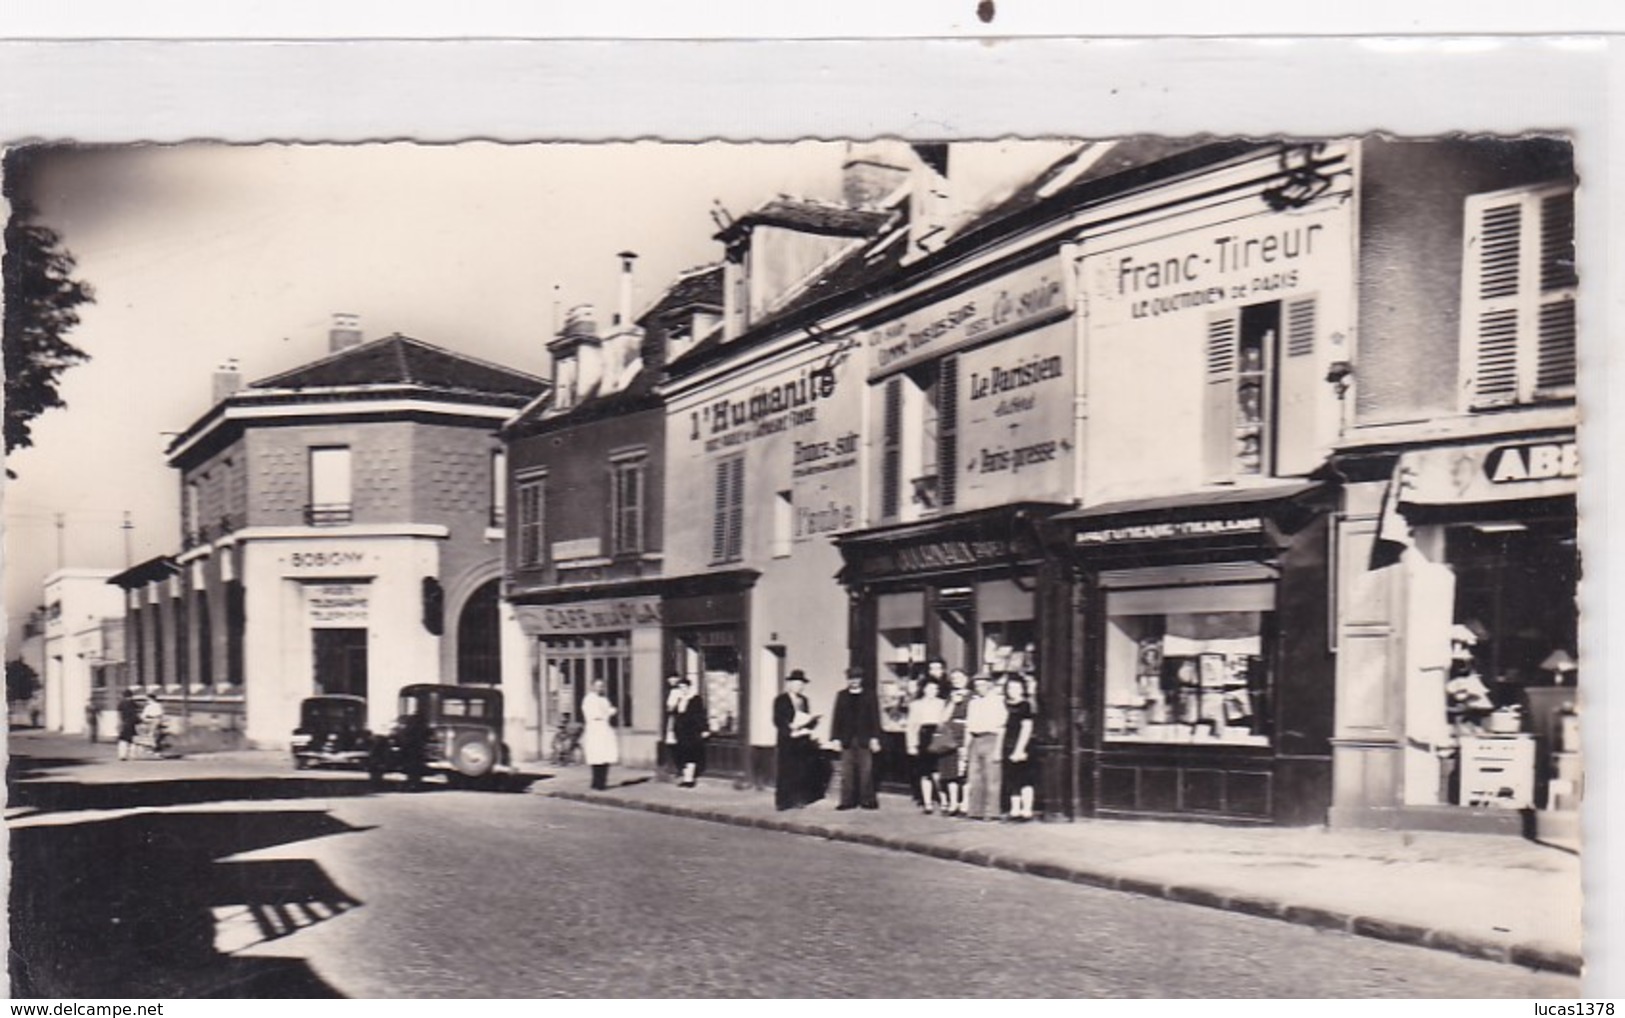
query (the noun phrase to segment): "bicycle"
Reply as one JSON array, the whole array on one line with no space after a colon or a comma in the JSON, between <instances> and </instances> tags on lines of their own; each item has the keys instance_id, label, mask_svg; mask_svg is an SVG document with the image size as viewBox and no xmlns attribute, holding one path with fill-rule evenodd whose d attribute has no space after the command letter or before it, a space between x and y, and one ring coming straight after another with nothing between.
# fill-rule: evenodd
<instances>
[{"instance_id":1,"label":"bicycle","mask_svg":"<svg viewBox=\"0 0 1625 1018\"><path fill-rule=\"evenodd\" d=\"M584 763L584 752L581 742L583 727L581 723L573 720L562 723L556 728L552 743L552 762L559 766L568 766L579 763Z\"/></svg>"}]
</instances>

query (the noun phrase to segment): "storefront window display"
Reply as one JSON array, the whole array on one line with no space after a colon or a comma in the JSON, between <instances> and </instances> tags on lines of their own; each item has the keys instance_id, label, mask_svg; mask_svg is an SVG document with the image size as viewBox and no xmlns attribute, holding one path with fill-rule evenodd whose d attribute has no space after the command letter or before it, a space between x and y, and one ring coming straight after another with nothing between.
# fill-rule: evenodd
<instances>
[{"instance_id":1,"label":"storefront window display","mask_svg":"<svg viewBox=\"0 0 1625 1018\"><path fill-rule=\"evenodd\" d=\"M1572 723L1575 705L1578 562L1573 518L1448 526L1444 530L1445 562L1454 581L1453 618L1448 634L1449 662L1446 671L1443 712L1449 741L1438 750L1443 761L1440 800L1466 806L1499 808L1558 807L1577 799L1579 788L1577 726Z\"/></svg>"},{"instance_id":2,"label":"storefront window display","mask_svg":"<svg viewBox=\"0 0 1625 1018\"><path fill-rule=\"evenodd\" d=\"M707 712L710 731L716 737L737 737L740 733L740 656L731 630L697 630L683 633L678 640L679 672L694 681L701 692Z\"/></svg>"},{"instance_id":3,"label":"storefront window display","mask_svg":"<svg viewBox=\"0 0 1625 1018\"><path fill-rule=\"evenodd\" d=\"M1273 612L1261 607L1270 592L1267 588L1229 597L1238 604L1203 611L1186 590L1114 591L1108 596L1105 737L1114 742L1191 743L1269 746L1270 667L1266 650L1273 625Z\"/></svg>"},{"instance_id":4,"label":"storefront window display","mask_svg":"<svg viewBox=\"0 0 1625 1018\"><path fill-rule=\"evenodd\" d=\"M627 632L592 636L549 637L542 641L548 689L557 722L565 722L578 719L580 699L594 680L603 679L606 686L606 695L618 710L611 723L617 727L631 727L634 721L630 638Z\"/></svg>"}]
</instances>

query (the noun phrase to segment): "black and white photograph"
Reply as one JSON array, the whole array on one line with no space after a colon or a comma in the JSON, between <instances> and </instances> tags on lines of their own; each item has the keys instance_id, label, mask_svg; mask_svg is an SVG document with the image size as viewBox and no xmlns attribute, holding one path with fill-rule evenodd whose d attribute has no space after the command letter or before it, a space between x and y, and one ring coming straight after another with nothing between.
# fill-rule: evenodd
<instances>
[{"instance_id":1,"label":"black and white photograph","mask_svg":"<svg viewBox=\"0 0 1625 1018\"><path fill-rule=\"evenodd\" d=\"M1584 811L1603 727L1589 720L1592 560L1581 509L1585 371L1600 365L1601 329L1579 312L1591 275L1576 234L1597 227L1577 133L1545 121L1514 130L1168 131L1150 118L1142 130L967 137L952 129L783 138L130 140L9 139L4 152L8 977L14 998L1579 998L1587 965Z\"/></svg>"}]
</instances>

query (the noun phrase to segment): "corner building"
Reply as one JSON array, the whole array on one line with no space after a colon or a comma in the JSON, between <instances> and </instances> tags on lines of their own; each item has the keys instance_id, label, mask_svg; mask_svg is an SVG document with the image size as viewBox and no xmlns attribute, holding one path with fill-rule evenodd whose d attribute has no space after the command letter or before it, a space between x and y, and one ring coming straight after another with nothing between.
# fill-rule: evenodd
<instances>
[{"instance_id":1,"label":"corner building","mask_svg":"<svg viewBox=\"0 0 1625 1018\"><path fill-rule=\"evenodd\" d=\"M496 427L547 387L537 378L396 334L364 344L351 322L334 329L330 356L243 387L232 373L216 379L217 402L171 444L169 461L182 475L182 551L142 564L115 579L128 593L133 683L163 689L166 708L195 741L283 746L296 723L300 699L320 693L347 693L367 697L369 723L380 728L394 718L398 688L416 682L502 683L520 639L501 603L503 468Z\"/></svg>"}]
</instances>

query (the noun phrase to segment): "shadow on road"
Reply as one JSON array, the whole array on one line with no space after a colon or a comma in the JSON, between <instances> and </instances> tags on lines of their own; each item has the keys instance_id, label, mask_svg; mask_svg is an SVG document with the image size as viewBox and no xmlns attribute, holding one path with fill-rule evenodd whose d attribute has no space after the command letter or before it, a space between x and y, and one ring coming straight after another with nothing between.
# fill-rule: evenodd
<instances>
[{"instance_id":1,"label":"shadow on road","mask_svg":"<svg viewBox=\"0 0 1625 1018\"><path fill-rule=\"evenodd\" d=\"M26 824L11 831L11 945L9 963L13 994L22 997L339 997L301 958L242 957L229 952L280 938L360 906L312 860L220 861L238 853L360 830L318 809L137 814L87 822Z\"/></svg>"},{"instance_id":2,"label":"shadow on road","mask_svg":"<svg viewBox=\"0 0 1625 1018\"><path fill-rule=\"evenodd\" d=\"M271 777L257 778L173 778L127 782L13 781L8 807L32 811L29 815L70 810L105 810L186 805L212 802L351 797L371 794L374 790L365 777L341 778Z\"/></svg>"}]
</instances>

